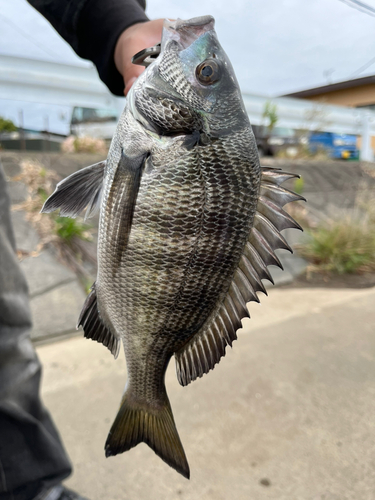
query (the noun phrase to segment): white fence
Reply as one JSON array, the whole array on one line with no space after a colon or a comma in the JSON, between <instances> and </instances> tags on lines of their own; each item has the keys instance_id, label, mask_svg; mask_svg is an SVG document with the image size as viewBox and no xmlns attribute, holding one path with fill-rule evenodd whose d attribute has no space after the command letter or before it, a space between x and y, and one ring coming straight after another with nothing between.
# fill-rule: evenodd
<instances>
[{"instance_id":1,"label":"white fence","mask_svg":"<svg viewBox=\"0 0 375 500\"><path fill-rule=\"evenodd\" d=\"M0 55L0 98L44 103L98 108L103 107L115 108L121 111L124 106L124 99L113 96L99 79L94 67L85 67L61 64L10 56ZM262 116L266 102L270 101L277 106L278 126L282 126L300 129L315 130L319 129L333 132L354 134L362 137L361 158L369 161L373 161L373 152L370 145L371 136L375 136L375 112L363 109L326 105L311 101L291 98L269 98L253 94L243 94L244 102L252 124L261 124L263 120Z\"/></svg>"}]
</instances>

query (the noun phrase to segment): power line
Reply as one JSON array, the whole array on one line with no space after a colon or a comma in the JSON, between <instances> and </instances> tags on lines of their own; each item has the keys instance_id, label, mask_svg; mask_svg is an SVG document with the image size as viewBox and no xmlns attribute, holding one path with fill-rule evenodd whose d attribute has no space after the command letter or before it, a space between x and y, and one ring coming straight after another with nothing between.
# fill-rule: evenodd
<instances>
[{"instance_id":1,"label":"power line","mask_svg":"<svg viewBox=\"0 0 375 500\"><path fill-rule=\"evenodd\" d=\"M371 59L366 63L351 74L350 77L351 78L354 76L358 75L373 64L375 63L375 57L374 57Z\"/></svg>"},{"instance_id":2,"label":"power line","mask_svg":"<svg viewBox=\"0 0 375 500\"><path fill-rule=\"evenodd\" d=\"M375 8L374 8L367 4L359 0L339 0L347 5L354 8L362 12L372 16L375 17Z\"/></svg>"},{"instance_id":3,"label":"power line","mask_svg":"<svg viewBox=\"0 0 375 500\"><path fill-rule=\"evenodd\" d=\"M60 57L56 54L48 50L36 40L33 38L10 19L0 14L0 18L2 18L6 23L11 25L22 35L31 42L42 50L51 57L55 59Z\"/></svg>"}]
</instances>

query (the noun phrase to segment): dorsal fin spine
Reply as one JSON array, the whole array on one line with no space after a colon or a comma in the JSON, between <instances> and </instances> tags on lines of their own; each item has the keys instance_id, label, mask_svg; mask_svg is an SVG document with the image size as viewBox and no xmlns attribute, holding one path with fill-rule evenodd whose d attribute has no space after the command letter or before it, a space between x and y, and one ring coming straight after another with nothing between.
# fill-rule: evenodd
<instances>
[{"instance_id":1,"label":"dorsal fin spine","mask_svg":"<svg viewBox=\"0 0 375 500\"><path fill-rule=\"evenodd\" d=\"M196 362L196 366L198 367L198 376L201 376L203 373L203 369L201 361L201 358L198 347L198 343L194 343L194 347L193 345L194 351L194 355L195 353L194 359L195 357L194 361Z\"/></svg>"},{"instance_id":2,"label":"dorsal fin spine","mask_svg":"<svg viewBox=\"0 0 375 500\"><path fill-rule=\"evenodd\" d=\"M227 342L225 335L227 333L225 329L225 325L220 315L218 315L213 322L212 325L213 326L216 339L216 343L221 357L225 354L225 346ZM222 334L222 329L226 332Z\"/></svg>"},{"instance_id":3,"label":"dorsal fin spine","mask_svg":"<svg viewBox=\"0 0 375 500\"><path fill-rule=\"evenodd\" d=\"M191 343L188 350L189 356L190 367L194 378L198 378L197 377L196 367L194 361L194 356L192 348L192 347Z\"/></svg>"},{"instance_id":4,"label":"dorsal fin spine","mask_svg":"<svg viewBox=\"0 0 375 500\"><path fill-rule=\"evenodd\" d=\"M300 225L286 212L280 207L268 199L262 196L259 196L257 207L257 211L262 214L275 225L279 231L289 228L293 228L302 229Z\"/></svg>"},{"instance_id":5,"label":"dorsal fin spine","mask_svg":"<svg viewBox=\"0 0 375 500\"><path fill-rule=\"evenodd\" d=\"M250 285L249 290L249 294L250 292L251 296L250 300L257 302L259 302L259 299L253 286L251 280L254 271L250 263L245 254L243 254L241 258L240 265L240 269L242 269L245 275L248 279Z\"/></svg>"},{"instance_id":6,"label":"dorsal fin spine","mask_svg":"<svg viewBox=\"0 0 375 500\"><path fill-rule=\"evenodd\" d=\"M215 349L215 354L216 354L215 359L216 363L221 356L219 347L217 343L217 340L212 328L213 328L213 324L208 330L208 332L212 340L212 343ZM212 353L213 354L214 356L214 353Z\"/></svg>"},{"instance_id":7,"label":"dorsal fin spine","mask_svg":"<svg viewBox=\"0 0 375 500\"><path fill-rule=\"evenodd\" d=\"M209 370L209 366L210 364L208 358L209 354L209 350L207 347L205 338L200 337L199 340L199 345L200 345L203 356L202 355L202 360L204 364L203 371L203 373L207 372Z\"/></svg>"},{"instance_id":8,"label":"dorsal fin spine","mask_svg":"<svg viewBox=\"0 0 375 500\"><path fill-rule=\"evenodd\" d=\"M259 278L255 278L250 276L248 276L244 273L240 267L238 267L233 280L236 284L245 302L249 302L253 300L253 294L256 292L257 284Z\"/></svg>"},{"instance_id":9,"label":"dorsal fin spine","mask_svg":"<svg viewBox=\"0 0 375 500\"><path fill-rule=\"evenodd\" d=\"M273 285L274 283L272 276L263 260L259 254L249 241L246 245L246 254L250 253L249 259L251 262L255 273L259 278L260 284L264 287L263 283L260 281L263 279L268 279Z\"/></svg>"},{"instance_id":10,"label":"dorsal fin spine","mask_svg":"<svg viewBox=\"0 0 375 500\"><path fill-rule=\"evenodd\" d=\"M287 180L294 178L300 178L299 174L287 173L289 172L284 172L280 169L274 168L268 168L262 167L262 176L261 185L267 182L273 184L280 185Z\"/></svg>"},{"instance_id":11,"label":"dorsal fin spine","mask_svg":"<svg viewBox=\"0 0 375 500\"><path fill-rule=\"evenodd\" d=\"M274 249L279 248L287 250L293 253L293 251L285 239L275 226L265 217L261 214L257 213L254 220L254 226L263 236L267 241L271 241Z\"/></svg>"},{"instance_id":12,"label":"dorsal fin spine","mask_svg":"<svg viewBox=\"0 0 375 500\"><path fill-rule=\"evenodd\" d=\"M278 185L269 183L267 182L263 182L260 189L261 195L266 197L275 203L282 207L286 204L295 201L305 201L305 198L285 188Z\"/></svg>"},{"instance_id":13,"label":"dorsal fin spine","mask_svg":"<svg viewBox=\"0 0 375 500\"><path fill-rule=\"evenodd\" d=\"M224 320L220 313L217 318L218 320L220 331L220 335L224 337L223 338L227 344L231 345L231 340L228 333L227 329L227 325L224 322Z\"/></svg>"},{"instance_id":14,"label":"dorsal fin spine","mask_svg":"<svg viewBox=\"0 0 375 500\"><path fill-rule=\"evenodd\" d=\"M249 241L258 253L261 258L266 265L275 265L283 269L283 267L279 259L276 255L273 250L265 239L257 229L253 227L251 233Z\"/></svg>"},{"instance_id":15,"label":"dorsal fin spine","mask_svg":"<svg viewBox=\"0 0 375 500\"><path fill-rule=\"evenodd\" d=\"M233 320L241 325L241 317L230 295L228 295L225 300L225 308L228 313L228 314L231 318L231 311L233 315L232 323L234 324Z\"/></svg>"},{"instance_id":16,"label":"dorsal fin spine","mask_svg":"<svg viewBox=\"0 0 375 500\"><path fill-rule=\"evenodd\" d=\"M222 305L219 316L218 317L222 324L222 334L226 335L225 336L225 339L230 346L231 348L232 346L232 340L236 339L235 326L234 326L230 317L224 305Z\"/></svg>"},{"instance_id":17,"label":"dorsal fin spine","mask_svg":"<svg viewBox=\"0 0 375 500\"><path fill-rule=\"evenodd\" d=\"M247 308L246 303L239 289L236 284L235 280L233 280L231 286L231 295L235 297L236 301L233 301L239 313L241 319L244 317L249 317L248 309Z\"/></svg>"}]
</instances>

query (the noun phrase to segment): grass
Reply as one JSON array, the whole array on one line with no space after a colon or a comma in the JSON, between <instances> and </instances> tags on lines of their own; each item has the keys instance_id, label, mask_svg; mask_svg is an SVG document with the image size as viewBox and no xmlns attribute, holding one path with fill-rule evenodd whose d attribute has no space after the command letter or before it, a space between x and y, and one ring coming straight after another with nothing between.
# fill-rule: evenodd
<instances>
[{"instance_id":1,"label":"grass","mask_svg":"<svg viewBox=\"0 0 375 500\"><path fill-rule=\"evenodd\" d=\"M90 236L88 232L91 226L85 224L79 220L66 217L55 216L55 231L58 236L62 239L68 242L77 237L84 240L90 240Z\"/></svg>"},{"instance_id":2,"label":"grass","mask_svg":"<svg viewBox=\"0 0 375 500\"><path fill-rule=\"evenodd\" d=\"M337 274L356 273L375 272L375 221L369 216L360 218L353 215L349 215L341 220L328 222L308 231L308 241L304 245L300 245L298 249L299 253L313 264L313 271L327 272Z\"/></svg>"},{"instance_id":3,"label":"grass","mask_svg":"<svg viewBox=\"0 0 375 500\"><path fill-rule=\"evenodd\" d=\"M372 188L364 182L359 188L353 209L342 213L339 219L327 219L319 224L310 222L305 206L305 213L299 203L293 203L292 209L299 209L294 213L290 210L292 216L305 228L308 237L304 244L298 245L297 249L299 254L311 263L308 269L308 274L312 272L319 272L343 275L343 274L354 273L360 274L368 272L375 272L375 196ZM302 177L294 181L294 191L300 195L304 192L304 182Z\"/></svg>"}]
</instances>

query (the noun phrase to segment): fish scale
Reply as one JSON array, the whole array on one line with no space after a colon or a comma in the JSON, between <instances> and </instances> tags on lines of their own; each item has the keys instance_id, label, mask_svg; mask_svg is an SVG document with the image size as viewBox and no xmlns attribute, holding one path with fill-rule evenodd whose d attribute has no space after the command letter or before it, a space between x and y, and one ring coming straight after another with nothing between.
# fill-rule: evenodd
<instances>
[{"instance_id":1,"label":"fish scale","mask_svg":"<svg viewBox=\"0 0 375 500\"><path fill-rule=\"evenodd\" d=\"M257 292L266 292L262 279L273 280L266 266L281 265L275 253L276 248L291 249L279 232L287 227L300 227L282 208L283 204L303 198L281 187L282 182L295 176L273 169L260 167L256 145L231 64L216 37L213 17L207 16L186 21L165 21L160 53L133 85L110 148L107 160L77 172L60 183L42 209L47 213L60 207L62 215L75 217L86 207L89 216L100 205L98 240L98 276L83 306L78 325L83 327L85 337L103 343L117 358L121 340L124 347L128 376L119 411L110 430L105 446L107 457L124 452L142 442L146 443L168 464L187 478L191 472L175 424L164 381L169 360L174 355L178 380L183 387L212 370L225 354L227 345L232 346L243 318L249 317L246 302L259 300Z\"/></svg>"}]
</instances>

